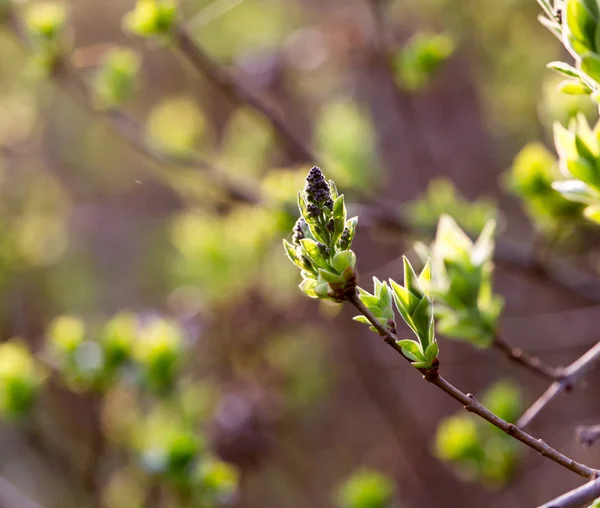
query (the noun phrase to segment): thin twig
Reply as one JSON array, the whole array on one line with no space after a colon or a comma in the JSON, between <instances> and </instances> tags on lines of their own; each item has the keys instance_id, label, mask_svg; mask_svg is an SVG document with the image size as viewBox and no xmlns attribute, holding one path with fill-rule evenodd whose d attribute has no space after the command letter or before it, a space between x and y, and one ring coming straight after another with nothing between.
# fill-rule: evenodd
<instances>
[{"instance_id":1,"label":"thin twig","mask_svg":"<svg viewBox=\"0 0 600 508\"><path fill-rule=\"evenodd\" d=\"M576 429L578 440L580 443L586 446L590 446L594 445L596 441L600 440L600 425L595 425L593 426L581 426Z\"/></svg>"},{"instance_id":2,"label":"thin twig","mask_svg":"<svg viewBox=\"0 0 600 508\"><path fill-rule=\"evenodd\" d=\"M543 395L539 397L521 417L517 423L518 427L525 427L530 424L549 403L561 393L569 390L588 372L596 366L600 361L600 342L599 342L589 350L582 356L564 370L562 379L553 382Z\"/></svg>"},{"instance_id":3,"label":"thin twig","mask_svg":"<svg viewBox=\"0 0 600 508\"><path fill-rule=\"evenodd\" d=\"M562 376L561 368L556 368L549 366L543 362L540 358L530 355L519 348L510 346L500 335L496 335L492 341L492 345L499 350L510 360L524 367L539 376L552 381L559 380Z\"/></svg>"},{"instance_id":4,"label":"thin twig","mask_svg":"<svg viewBox=\"0 0 600 508\"><path fill-rule=\"evenodd\" d=\"M520 429L517 425L509 423L495 415L477 401L473 395L463 393L439 375L437 367L430 369L421 369L425 379L436 386L461 403L467 411L472 412L501 430L538 452L543 456L579 475L586 478L592 478L596 475L597 471L585 465L579 463L562 454L541 440L534 437ZM349 299L350 303L356 307L358 311L366 317L384 339L386 343L408 360L402 352L401 348L397 343L397 336L381 325L377 319L360 300L356 292Z\"/></svg>"},{"instance_id":5,"label":"thin twig","mask_svg":"<svg viewBox=\"0 0 600 508\"><path fill-rule=\"evenodd\" d=\"M592 501L600 496L600 478L598 478L565 494L543 505L538 508L576 508Z\"/></svg>"}]
</instances>

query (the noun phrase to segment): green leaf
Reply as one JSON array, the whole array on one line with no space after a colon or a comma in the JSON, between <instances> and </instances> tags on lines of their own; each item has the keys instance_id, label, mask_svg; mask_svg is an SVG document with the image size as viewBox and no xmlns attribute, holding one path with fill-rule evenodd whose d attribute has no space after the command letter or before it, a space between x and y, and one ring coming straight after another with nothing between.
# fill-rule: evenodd
<instances>
[{"instance_id":1,"label":"green leaf","mask_svg":"<svg viewBox=\"0 0 600 508\"><path fill-rule=\"evenodd\" d=\"M344 272L348 267L353 269L356 263L356 256L354 252L349 250L336 253L333 259L333 266L338 273Z\"/></svg>"},{"instance_id":2,"label":"green leaf","mask_svg":"<svg viewBox=\"0 0 600 508\"><path fill-rule=\"evenodd\" d=\"M359 295L360 301L372 311L374 307L375 308L379 307L379 300L376 296L367 294L368 295Z\"/></svg>"},{"instance_id":3,"label":"green leaf","mask_svg":"<svg viewBox=\"0 0 600 508\"><path fill-rule=\"evenodd\" d=\"M584 0L567 0L564 8L565 24L568 28L574 38L590 50L595 50L595 34L597 9L590 11L589 7Z\"/></svg>"},{"instance_id":4,"label":"green leaf","mask_svg":"<svg viewBox=\"0 0 600 508\"><path fill-rule=\"evenodd\" d=\"M312 298L318 298L317 294L315 293L315 289L317 285L317 281L313 279L305 279L300 283L299 287L302 292L308 296Z\"/></svg>"},{"instance_id":5,"label":"green leaf","mask_svg":"<svg viewBox=\"0 0 600 508\"><path fill-rule=\"evenodd\" d=\"M415 341L411 340L401 340L396 342L400 346L407 357L414 361L427 361L421 350L420 344Z\"/></svg>"},{"instance_id":6,"label":"green leaf","mask_svg":"<svg viewBox=\"0 0 600 508\"><path fill-rule=\"evenodd\" d=\"M420 299L415 296L409 291L405 287L401 286L394 281L390 279L390 284L394 292L393 294L399 311L404 313L411 314L419 303Z\"/></svg>"},{"instance_id":7,"label":"green leaf","mask_svg":"<svg viewBox=\"0 0 600 508\"><path fill-rule=\"evenodd\" d=\"M305 238L300 240L301 245L307 257L317 265L318 267L327 269L331 267L330 266L327 260L323 255L317 244L318 243L311 239Z\"/></svg>"},{"instance_id":8,"label":"green leaf","mask_svg":"<svg viewBox=\"0 0 600 508\"><path fill-rule=\"evenodd\" d=\"M333 273L327 270L322 269L318 269L319 278L324 280L325 282L332 283L342 283L343 281L339 274Z\"/></svg>"},{"instance_id":9,"label":"green leaf","mask_svg":"<svg viewBox=\"0 0 600 508\"><path fill-rule=\"evenodd\" d=\"M589 206L585 208L584 212L584 216L588 219L598 224L600 224L600 205L595 205L593 206Z\"/></svg>"},{"instance_id":10,"label":"green leaf","mask_svg":"<svg viewBox=\"0 0 600 508\"><path fill-rule=\"evenodd\" d=\"M572 95L590 95L593 90L580 80L566 80L560 82L557 86L557 92Z\"/></svg>"},{"instance_id":11,"label":"green leaf","mask_svg":"<svg viewBox=\"0 0 600 508\"><path fill-rule=\"evenodd\" d=\"M334 201L338 198L339 194L337 187L333 180L330 179L328 183L329 183L329 185L331 197Z\"/></svg>"},{"instance_id":12,"label":"green leaf","mask_svg":"<svg viewBox=\"0 0 600 508\"><path fill-rule=\"evenodd\" d=\"M313 271L312 266L306 262L306 260L299 256L294 245L290 243L284 239L283 242L287 257L289 258L291 262L295 264L298 268L309 271Z\"/></svg>"},{"instance_id":13,"label":"green leaf","mask_svg":"<svg viewBox=\"0 0 600 508\"><path fill-rule=\"evenodd\" d=\"M567 169L571 175L598 190L600 184L599 179L598 171L594 165L593 165L585 159L580 157L581 158L565 160L565 164Z\"/></svg>"},{"instance_id":14,"label":"green leaf","mask_svg":"<svg viewBox=\"0 0 600 508\"><path fill-rule=\"evenodd\" d=\"M326 282L321 282L321 284L318 280L317 283L314 287L313 290L317 297L322 298L327 298L331 295L329 295L330 287L328 283Z\"/></svg>"},{"instance_id":15,"label":"green leaf","mask_svg":"<svg viewBox=\"0 0 600 508\"><path fill-rule=\"evenodd\" d=\"M429 345L429 325L431 320L432 308L431 302L425 295L422 299L412 315L412 319L421 343L422 349L426 350Z\"/></svg>"},{"instance_id":16,"label":"green leaf","mask_svg":"<svg viewBox=\"0 0 600 508\"><path fill-rule=\"evenodd\" d=\"M357 322L369 325L371 325L371 322L364 316L361 315L353 317L353 320L357 321Z\"/></svg>"},{"instance_id":17,"label":"green leaf","mask_svg":"<svg viewBox=\"0 0 600 508\"><path fill-rule=\"evenodd\" d=\"M346 208L344 202L344 195L340 195L334 202L333 210L334 230L332 236L332 243L335 244L338 240L342 234L345 228L346 220Z\"/></svg>"},{"instance_id":18,"label":"green leaf","mask_svg":"<svg viewBox=\"0 0 600 508\"><path fill-rule=\"evenodd\" d=\"M591 78L598 83L600 80L600 56L594 53L589 52L582 56L580 64L581 69Z\"/></svg>"},{"instance_id":19,"label":"green leaf","mask_svg":"<svg viewBox=\"0 0 600 508\"><path fill-rule=\"evenodd\" d=\"M432 341L430 345L427 348L425 352L425 358L428 360L432 360L438 356L439 352L439 346L437 341Z\"/></svg>"},{"instance_id":20,"label":"green leaf","mask_svg":"<svg viewBox=\"0 0 600 508\"><path fill-rule=\"evenodd\" d=\"M301 215L305 220L309 224L315 221L309 215L307 209L307 203L302 191L299 191L297 197L297 201L299 210Z\"/></svg>"},{"instance_id":21,"label":"green leaf","mask_svg":"<svg viewBox=\"0 0 600 508\"><path fill-rule=\"evenodd\" d=\"M554 61L547 64L547 68L548 68L566 76L579 78L580 74L578 70L570 65L566 63L558 61Z\"/></svg>"},{"instance_id":22,"label":"green leaf","mask_svg":"<svg viewBox=\"0 0 600 508\"><path fill-rule=\"evenodd\" d=\"M471 260L474 266L480 266L491 259L494 249L494 235L496 226L496 222L494 219L490 219L484 228L481 234L477 240L471 253Z\"/></svg>"},{"instance_id":23,"label":"green leaf","mask_svg":"<svg viewBox=\"0 0 600 508\"><path fill-rule=\"evenodd\" d=\"M423 296L423 292L420 287L418 282L418 278L410 262L406 256L403 256L404 272L404 284L407 289L415 296L420 300Z\"/></svg>"},{"instance_id":24,"label":"green leaf","mask_svg":"<svg viewBox=\"0 0 600 508\"><path fill-rule=\"evenodd\" d=\"M432 286L432 280L431 261L432 260L428 259L423 269L419 275L418 280L419 286L424 292L429 297L431 292Z\"/></svg>"},{"instance_id":25,"label":"green leaf","mask_svg":"<svg viewBox=\"0 0 600 508\"><path fill-rule=\"evenodd\" d=\"M575 143L575 135L570 131L557 122L555 122L553 127L554 141L558 153L561 159L567 159L575 157L578 155Z\"/></svg>"},{"instance_id":26,"label":"green leaf","mask_svg":"<svg viewBox=\"0 0 600 508\"><path fill-rule=\"evenodd\" d=\"M598 198L595 194L593 190L584 183L578 180L566 180L562 181L557 181L552 183L552 188L561 194L565 199L586 204L592 204L596 202Z\"/></svg>"}]
</instances>

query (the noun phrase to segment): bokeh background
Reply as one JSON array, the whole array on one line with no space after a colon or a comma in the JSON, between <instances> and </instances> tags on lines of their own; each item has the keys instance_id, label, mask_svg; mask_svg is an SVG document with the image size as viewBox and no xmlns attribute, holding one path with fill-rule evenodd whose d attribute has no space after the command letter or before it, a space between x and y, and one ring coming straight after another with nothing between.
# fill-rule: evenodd
<instances>
[{"instance_id":1,"label":"bokeh background","mask_svg":"<svg viewBox=\"0 0 600 508\"><path fill-rule=\"evenodd\" d=\"M217 174L268 197L268 205L245 203L225 192L213 173L175 163L161 163L132 148L102 115L84 109L63 82L44 72L10 27L0 32L0 335L2 342L27 345L44 363L85 325L85 337L96 337L115 316L141 323L141 350L174 350L175 359L155 368L177 373L168 398L146 393L131 373L96 390L87 375L96 368L94 350L83 349L64 375L48 375L27 418L5 418L0 428L0 505L6 508L143 507L169 508L204 505L180 492L177 478L167 477L159 457L178 447L193 455L198 444L237 468L240 491L224 500L235 506L297 508L336 506L338 486L359 468L375 469L392 479L398 507L533 507L579 484L577 477L458 413L461 408L436 390L365 328L351 320L352 310L308 300L298 291L299 276L280 246L295 222L294 199L313 160L283 139L264 116L206 78L170 44L136 38L123 32L121 18L135 3L127 0L68 1L77 70L92 83L103 54L116 44L135 48L143 58L135 94L121 107L139 123L148 142L175 156L196 152L217 169ZM578 223L547 224L512 194L508 169L527 142L548 143L552 121L566 121L577 108L594 113L588 101L556 93L557 78L544 65L564 56L561 44L535 20L539 9L534 0L319 0L181 0L182 16L197 43L244 87L271 107L295 136L317 154L326 176L334 178L360 222L355 246L361 285L371 290L371 277L401 279L401 254L410 252L413 239L430 239L440 212L450 212L474 235L488 216L498 216L503 239L526 254L544 244L544 256L563 258L593 278L599 269L598 232ZM598 301L572 294L530 271L497 264L495 288L507 301L501 324L504 338L555 365L567 365L597 341ZM464 391L482 395L505 416L514 418L546 388L546 383L510 363L497 353L442 339L440 358L444 375ZM575 440L575 426L599 421L598 373L588 377L588 387L558 398L530 428L533 433L577 460L599 467L598 449L583 449ZM400 233L373 212L381 209L410 223L415 234ZM20 358L4 357L0 372L8 380ZM539 144L528 153L539 164L553 165ZM173 443L168 436L183 425L188 430ZM143 365L151 351L136 356Z\"/></svg>"}]
</instances>

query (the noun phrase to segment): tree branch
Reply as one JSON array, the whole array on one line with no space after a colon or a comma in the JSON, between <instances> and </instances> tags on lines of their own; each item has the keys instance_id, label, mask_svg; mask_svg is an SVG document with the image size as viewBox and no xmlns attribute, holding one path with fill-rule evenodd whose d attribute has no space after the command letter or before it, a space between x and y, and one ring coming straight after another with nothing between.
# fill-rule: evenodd
<instances>
[{"instance_id":1,"label":"tree branch","mask_svg":"<svg viewBox=\"0 0 600 508\"><path fill-rule=\"evenodd\" d=\"M176 24L173 31L172 36L176 46L185 58L233 103L237 105L247 105L259 113L273 126L276 133L286 146L294 151L297 156L309 162L317 163L318 158L299 137L291 131L276 111L253 93L243 86L214 60L194 41L185 27L181 24Z\"/></svg>"},{"instance_id":2,"label":"tree branch","mask_svg":"<svg viewBox=\"0 0 600 508\"><path fill-rule=\"evenodd\" d=\"M487 421L507 434L515 438L547 458L573 472L585 478L593 478L599 472L589 467L579 463L562 454L548 445L542 440L534 437L520 429L517 425L509 423L495 415L477 401L473 395L464 393L455 387L438 374L437 366L431 369L422 369L425 379L436 386L462 404L466 410L475 414ZM365 316L389 345L404 358L408 360L402 352L401 347L397 345L397 336L381 325L377 319L360 300L356 291L348 300L361 314Z\"/></svg>"},{"instance_id":3,"label":"tree branch","mask_svg":"<svg viewBox=\"0 0 600 508\"><path fill-rule=\"evenodd\" d=\"M600 496L600 478L597 478L592 481L569 492L545 504L538 508L576 508L582 506L583 504L591 502Z\"/></svg>"},{"instance_id":4,"label":"tree branch","mask_svg":"<svg viewBox=\"0 0 600 508\"><path fill-rule=\"evenodd\" d=\"M580 443L586 446L592 446L596 441L600 440L600 425L596 425L592 426L581 426L576 429L578 440Z\"/></svg>"},{"instance_id":5,"label":"tree branch","mask_svg":"<svg viewBox=\"0 0 600 508\"><path fill-rule=\"evenodd\" d=\"M511 361L529 370L535 374L545 379L554 381L562 378L562 369L549 366L543 362L540 358L530 355L519 348L510 346L500 335L495 335L491 345L500 351Z\"/></svg>"},{"instance_id":6,"label":"tree branch","mask_svg":"<svg viewBox=\"0 0 600 508\"><path fill-rule=\"evenodd\" d=\"M574 362L563 371L563 377L551 384L544 394L538 398L526 412L521 417L517 423L518 427L525 427L531 423L548 404L562 392L570 390L585 374L596 366L600 361L600 342L599 342L589 350L582 356Z\"/></svg>"}]
</instances>

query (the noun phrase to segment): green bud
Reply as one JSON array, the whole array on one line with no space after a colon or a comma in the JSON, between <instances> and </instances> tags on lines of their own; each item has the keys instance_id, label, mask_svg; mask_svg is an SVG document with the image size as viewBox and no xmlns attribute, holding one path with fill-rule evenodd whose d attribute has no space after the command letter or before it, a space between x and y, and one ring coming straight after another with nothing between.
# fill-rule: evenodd
<instances>
[{"instance_id":1,"label":"green bud","mask_svg":"<svg viewBox=\"0 0 600 508\"><path fill-rule=\"evenodd\" d=\"M339 488L337 496L337 503L340 508L391 508L395 492L394 484L388 477L376 471L363 469L356 472Z\"/></svg>"},{"instance_id":2,"label":"green bud","mask_svg":"<svg viewBox=\"0 0 600 508\"><path fill-rule=\"evenodd\" d=\"M30 36L37 42L46 42L55 41L63 31L67 23L69 11L65 3L60 2L47 1L43 2L34 2L27 7L24 18L25 26Z\"/></svg>"},{"instance_id":3,"label":"green bud","mask_svg":"<svg viewBox=\"0 0 600 508\"><path fill-rule=\"evenodd\" d=\"M120 366L131 356L133 345L137 337L139 324L136 316L129 313L122 313L113 317L105 326L101 336L101 343L104 353L106 365L110 368L115 368Z\"/></svg>"},{"instance_id":4,"label":"green bud","mask_svg":"<svg viewBox=\"0 0 600 508\"><path fill-rule=\"evenodd\" d=\"M69 355L75 352L75 351L85 338L85 326L83 321L79 318L72 316L62 316L55 319L49 326L48 334L51 348L60 356Z\"/></svg>"},{"instance_id":5,"label":"green bud","mask_svg":"<svg viewBox=\"0 0 600 508\"><path fill-rule=\"evenodd\" d=\"M11 341L0 345L0 413L10 419L20 419L28 414L45 379L46 374L43 368L39 366L26 347L18 341Z\"/></svg>"},{"instance_id":6,"label":"green bud","mask_svg":"<svg viewBox=\"0 0 600 508\"><path fill-rule=\"evenodd\" d=\"M182 360L183 342L182 332L176 324L164 319L155 319L140 329L133 350L133 356L141 370L143 380L149 387L158 391L169 390L173 385Z\"/></svg>"},{"instance_id":7,"label":"green bud","mask_svg":"<svg viewBox=\"0 0 600 508\"><path fill-rule=\"evenodd\" d=\"M232 465L212 457L206 456L199 463L194 474L194 484L201 498L209 505L215 504L224 505L228 504L232 502L238 490L240 478L240 472Z\"/></svg>"},{"instance_id":8,"label":"green bud","mask_svg":"<svg viewBox=\"0 0 600 508\"><path fill-rule=\"evenodd\" d=\"M172 29L176 21L177 7L175 0L138 0L134 10L126 14L123 23L125 28L132 33L142 37L159 37L168 35Z\"/></svg>"},{"instance_id":9,"label":"green bud","mask_svg":"<svg viewBox=\"0 0 600 508\"><path fill-rule=\"evenodd\" d=\"M141 58L139 54L131 49L123 48L119 48L108 51L105 56L102 65L98 71L94 83L94 90L96 103L102 108L110 108L119 106L131 97L135 89L137 78L141 64Z\"/></svg>"}]
</instances>

